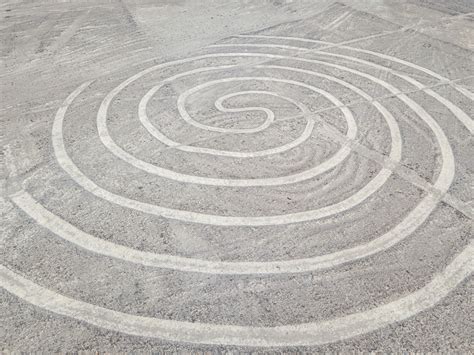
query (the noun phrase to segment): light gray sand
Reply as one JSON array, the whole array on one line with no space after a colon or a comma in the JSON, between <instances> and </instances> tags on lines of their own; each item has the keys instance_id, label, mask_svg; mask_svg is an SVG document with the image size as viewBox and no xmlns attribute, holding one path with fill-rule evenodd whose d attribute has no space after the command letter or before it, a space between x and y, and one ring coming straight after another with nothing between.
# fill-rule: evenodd
<instances>
[{"instance_id":1,"label":"light gray sand","mask_svg":"<svg viewBox=\"0 0 474 355\"><path fill-rule=\"evenodd\" d=\"M472 1L244 1L42 1L12 1L0 5L2 133L3 160L1 205L0 348L5 351L63 352L68 351L136 352L191 350L214 351L456 351L464 353L472 349L473 200L474 29Z\"/></svg>"}]
</instances>

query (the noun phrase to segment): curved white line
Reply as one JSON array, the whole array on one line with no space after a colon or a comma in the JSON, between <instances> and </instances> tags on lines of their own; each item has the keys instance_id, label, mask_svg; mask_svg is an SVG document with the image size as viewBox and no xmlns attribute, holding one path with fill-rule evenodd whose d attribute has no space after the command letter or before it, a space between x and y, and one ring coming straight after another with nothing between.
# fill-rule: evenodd
<instances>
[{"instance_id":1,"label":"curved white line","mask_svg":"<svg viewBox=\"0 0 474 355\"><path fill-rule=\"evenodd\" d=\"M304 130L298 138L291 142L281 146L264 150L247 152L220 150L208 148L189 146L172 140L155 127L151 122L146 112L149 101L165 82L169 82L174 78L184 76L181 74L166 79L163 83L152 88L143 96L139 104L138 112L139 120L148 132L162 143L175 149L188 152L240 158L249 158L260 157L268 155L281 153L296 147L306 141L311 135L315 125L314 120L309 117ZM222 102L226 99L238 95L247 93L264 94L278 97L291 103L298 107L304 113L308 112L307 108L294 100L289 98L272 92L264 91L242 91L226 95L216 100L216 108L224 112L237 112L248 111L248 108L236 109L229 109L222 106ZM199 71L208 71L208 68L200 68Z\"/></svg>"},{"instance_id":2,"label":"curved white line","mask_svg":"<svg viewBox=\"0 0 474 355\"><path fill-rule=\"evenodd\" d=\"M181 173L155 165L139 159L124 150L116 144L108 132L107 123L107 113L109 105L118 92L112 90L104 99L99 109L97 116L97 125L100 139L105 146L116 156L133 166L146 172L177 181L181 182L206 185L219 186L238 186L242 187L259 186L276 186L286 184L291 184L310 179L331 169L347 158L350 153L350 149L346 146L342 146L334 155L322 163L309 169L299 173L273 178L244 179L212 178ZM217 80L197 86L191 92L197 91L201 88L219 83L238 81L254 81L252 80L279 82L306 88L324 96L336 106L343 106L342 102L331 94L323 90L307 84L291 80L266 77L238 77ZM345 107L340 107L346 119L348 128L346 134L347 138L351 140L355 139L357 132L357 127L353 116L350 110ZM200 128L210 127L201 124L195 121L189 116L184 108L184 100L186 96L184 93L182 97L178 102L178 108L183 118L188 122ZM222 69L219 67L208 67L207 70L218 69ZM225 132L227 130L213 127L216 130ZM178 74L183 77L187 72ZM172 65L166 62L163 66ZM138 72L135 80L140 77ZM191 72L195 73L195 69Z\"/></svg>"},{"instance_id":3,"label":"curved white line","mask_svg":"<svg viewBox=\"0 0 474 355\"><path fill-rule=\"evenodd\" d=\"M39 224L65 240L70 242L91 252L111 257L146 266L173 269L182 271L215 274L264 274L299 273L334 267L346 263L369 256L387 249L404 239L421 225L431 210L425 210L426 206L435 206L438 201L435 197L429 196L422 201L421 206L416 207L399 225L385 234L365 244L324 255L299 259L263 262L236 262L214 261L146 252L123 246L95 237L80 230L44 208L25 191L21 191L11 196L12 201Z\"/></svg>"},{"instance_id":4,"label":"curved white line","mask_svg":"<svg viewBox=\"0 0 474 355\"><path fill-rule=\"evenodd\" d=\"M269 127L274 121L275 116L272 110L262 107L229 108L223 107L221 101L217 100L215 103L216 108L221 111L237 113L251 111L263 111L267 117L264 123L254 128L238 128L240 129L216 127L202 124L191 117L185 108L185 103L188 97L202 89L219 83L230 81L232 80L225 80L227 81L216 80L207 82L189 89L178 96L177 107L181 116L185 121L194 126L201 129L223 133L254 133L259 132ZM269 93L275 96L280 96L273 93ZM232 81L237 81L239 79L236 79ZM259 91L251 91L255 93Z\"/></svg>"},{"instance_id":5,"label":"curved white line","mask_svg":"<svg viewBox=\"0 0 474 355\"><path fill-rule=\"evenodd\" d=\"M313 49L311 48L307 48L296 46L283 45L275 44L265 44L264 47L267 48L272 48L288 50L293 51L309 51ZM253 48L263 47L258 43L250 43L249 42L248 47L255 47ZM207 47L220 46L224 46L231 45L233 44L217 44L215 45L210 45Z\"/></svg>"},{"instance_id":6,"label":"curved white line","mask_svg":"<svg viewBox=\"0 0 474 355\"><path fill-rule=\"evenodd\" d=\"M474 134L474 120L456 106L432 90L427 88L421 83L401 73L389 68L367 61L359 60L356 61L366 64L369 64L389 72L411 83L418 88L421 89L429 95L439 101L443 100L443 103L458 119L469 131L472 134ZM373 51L344 45L337 45L337 47L347 49L353 51L367 54L395 62L418 70L436 78L441 81L450 82L450 79L446 78L431 70L399 58ZM334 43L322 41L296 37L263 35L240 35L235 37L252 38L262 38L290 40L328 45L332 45ZM474 94L468 90L457 85L453 85L456 90L468 98L474 101ZM311 49L312 52L326 54L341 57L348 59L353 57L344 56L316 49ZM299 47L302 50L307 50L307 48ZM212 45L212 47L217 47L221 45Z\"/></svg>"},{"instance_id":7,"label":"curved white line","mask_svg":"<svg viewBox=\"0 0 474 355\"><path fill-rule=\"evenodd\" d=\"M397 322L402 321L432 307L446 296L458 285L474 271L474 245L472 241L445 269L421 289L389 303L365 311L323 321L272 327L258 327L189 322L138 316L112 310L67 297L47 289L0 265L0 284L9 292L25 301L43 309L106 329L136 336L158 338L170 341L225 345L252 346L292 346L319 345L339 341L370 332Z\"/></svg>"},{"instance_id":8,"label":"curved white line","mask_svg":"<svg viewBox=\"0 0 474 355\"><path fill-rule=\"evenodd\" d=\"M248 90L231 93L220 97L215 101L215 107L222 112L237 113L249 111L249 107L239 108L227 108L222 105L224 101L233 97L252 94L256 95L260 95L262 94L277 97L293 104L301 110L301 117L306 117L306 125L301 135L294 140L281 146L262 150L247 152L218 150L214 149L188 146L179 146L178 149L189 152L194 152L222 156L245 158L254 157L260 157L268 155L283 153L296 147L305 142L311 135L314 129L315 123L313 118L308 116L309 110L303 105L285 96L283 96L273 92L265 91Z\"/></svg>"},{"instance_id":9,"label":"curved white line","mask_svg":"<svg viewBox=\"0 0 474 355\"><path fill-rule=\"evenodd\" d=\"M257 151L246 152L221 150L184 145L174 141L167 137L152 124L149 119L146 112L146 108L149 101L157 89L154 87L148 92L144 96L140 102L138 115L141 122L148 132L162 143L166 145L182 151L222 156L244 158L258 157L285 152L293 148L306 141L311 135L315 125L314 121L310 116L307 120L307 123L303 132L298 138L291 142L278 147ZM302 112L302 117L310 111L301 104L287 97L273 92L249 90L247 91L241 91L222 96L216 100L215 105L217 109L223 112L245 112L251 109L256 109L260 110L263 108L251 108L247 107L243 108L225 108L222 103L229 98L241 95L252 94L263 94L277 97L293 104L299 108Z\"/></svg>"}]
</instances>

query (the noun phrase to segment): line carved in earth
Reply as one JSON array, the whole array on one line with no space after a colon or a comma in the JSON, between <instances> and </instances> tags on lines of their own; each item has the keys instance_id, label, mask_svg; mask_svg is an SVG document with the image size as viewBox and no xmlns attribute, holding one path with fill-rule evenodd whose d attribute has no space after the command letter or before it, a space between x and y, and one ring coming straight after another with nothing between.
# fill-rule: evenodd
<instances>
[{"instance_id":1,"label":"line carved in earth","mask_svg":"<svg viewBox=\"0 0 474 355\"><path fill-rule=\"evenodd\" d=\"M7 291L36 306L52 312L86 322L99 327L136 336L159 338L164 340L208 344L251 346L286 346L319 345L339 341L370 332L397 322L402 321L432 307L446 296L458 285L474 271L474 242L470 242L461 253L457 255L445 269L421 289L389 303L361 312L323 321L272 327L255 327L179 321L132 315L112 310L67 297L47 289L0 265L0 283Z\"/></svg>"},{"instance_id":2,"label":"line carved in earth","mask_svg":"<svg viewBox=\"0 0 474 355\"><path fill-rule=\"evenodd\" d=\"M417 207L406 218L411 224L405 222L379 237L367 243L328 254L307 258L279 261L257 262L232 262L207 260L147 252L116 244L93 236L81 230L47 210L30 195L24 191L20 191L10 196L12 201L39 224L63 239L91 252L150 267L165 268L183 271L214 274L265 274L298 273L306 272L333 267L369 256L387 249L404 239L418 227L420 221L415 220L419 215L426 217ZM438 200L435 196L429 196L423 201L426 205L429 201L434 207Z\"/></svg>"},{"instance_id":3,"label":"line carved in earth","mask_svg":"<svg viewBox=\"0 0 474 355\"><path fill-rule=\"evenodd\" d=\"M196 147L176 142L172 140L165 135L152 124L147 114L146 110L148 102L164 83L188 73L181 73L165 80L159 85L152 88L144 95L139 104L138 116L142 124L150 134L164 144L175 149L188 152L242 158L251 158L258 157L285 152L293 148L306 141L311 135L315 125L314 121L310 116L307 120L307 123L303 132L298 138L291 142L278 147L257 151L251 151L247 152L219 150L215 149L200 147ZM273 122L274 114L272 111L265 108L257 107L233 108L225 108L222 103L229 98L237 96L249 94L274 96L293 104L301 110L299 117L307 117L308 109L303 105L288 97L273 92L265 91L256 91L249 90L245 91L241 91L222 96L217 99L215 103L216 108L223 112L264 111ZM221 66L210 68L201 68L199 72L214 70L213 68L226 68L229 66ZM227 130L223 133L236 133ZM182 106L181 110L185 109Z\"/></svg>"}]
</instances>

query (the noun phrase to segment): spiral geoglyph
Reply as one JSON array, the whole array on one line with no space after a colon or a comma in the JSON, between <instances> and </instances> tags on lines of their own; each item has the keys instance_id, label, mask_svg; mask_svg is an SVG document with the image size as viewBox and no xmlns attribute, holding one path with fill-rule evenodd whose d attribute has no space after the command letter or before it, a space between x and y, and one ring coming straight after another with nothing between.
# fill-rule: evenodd
<instances>
[{"instance_id":1,"label":"spiral geoglyph","mask_svg":"<svg viewBox=\"0 0 474 355\"><path fill-rule=\"evenodd\" d=\"M456 103L419 81L415 73L442 82L449 80L426 68L389 55L349 46L338 46L338 51L324 50L334 44L310 39L264 35L242 35L229 42L213 45L203 54L154 65L133 75L103 94L95 118L98 140L107 149L108 158L131 167L139 174L146 174L151 179L164 179L191 189L206 186L214 197L226 189L252 206L252 193L261 189L289 190L311 183L348 164L352 156L360 156L377 164L380 168L355 189L340 196L334 192L330 201L309 203L310 208L292 208L275 212L249 208L238 211L186 208L165 202L142 200L103 185L79 167L65 139L65 124L72 119L76 103L93 95L95 82L86 82L69 94L55 116L52 131L52 143L57 163L78 187L104 201L136 212L184 223L203 225L213 228L265 228L323 222L364 206L369 201L375 199L395 173L416 184L399 169L404 153L404 136L398 118L384 99L390 98L411 112L435 140L440 162L431 185L422 187L424 192L413 206L390 227L372 238L318 255L272 260L221 260L154 252L120 244L83 231L50 211L23 190L11 197L15 204L41 225L52 231L56 236L93 253L148 267L214 275L270 275L310 272L334 268L384 252L408 238L424 224L449 190L455 175L455 158L449 139L429 108L408 93L420 90L447 109L453 119L472 135L474 131L473 121ZM201 343L261 346L310 345L332 342L368 332L409 317L431 306L443 297L472 271L473 247L471 242L444 270L421 289L388 303L359 312L318 322L267 327L189 322L132 315L66 297L42 287L2 267L2 280L7 290L45 309L109 329L135 335ZM204 159L201 171L197 168L188 171L148 159L141 152L137 154L126 147L123 138L118 140L110 126L111 111L118 101L131 95L133 85L143 81L146 90L131 99L134 114L128 122L138 127L147 140L151 139L163 149L171 149L194 161ZM379 119L375 122L386 135L386 151L368 148L361 142L359 124L366 119L353 109L359 104L369 105ZM227 136L237 137L235 141L249 139L256 148L246 145L231 147L198 144L182 139L168 128L174 125L217 138ZM319 149L320 156L306 158L312 163L294 171L284 168L272 175L272 170L294 152L304 155L319 136L334 143L337 148ZM210 163L217 170L222 162L235 159L246 169L244 175L203 173ZM296 133L283 133L280 140L267 142L260 136L268 130L277 129L292 121L300 122ZM189 108L204 97L211 98L208 111L226 118L210 122ZM157 108L155 100L165 90L173 90L174 107ZM318 185L322 192L342 189L337 180L329 178L326 186ZM458 86L455 94L471 100L474 94ZM353 95L353 102L346 102L331 87ZM263 167L263 173L250 176L252 164ZM311 107L313 101L326 103L325 107ZM383 91L382 97L372 93L374 87ZM333 122L324 115L329 111L335 116ZM256 101L276 103L269 106L259 105ZM239 124L239 116L251 118ZM323 49L304 47L319 44ZM112 172L105 180L114 181ZM220 203L233 203L225 198Z\"/></svg>"}]
</instances>

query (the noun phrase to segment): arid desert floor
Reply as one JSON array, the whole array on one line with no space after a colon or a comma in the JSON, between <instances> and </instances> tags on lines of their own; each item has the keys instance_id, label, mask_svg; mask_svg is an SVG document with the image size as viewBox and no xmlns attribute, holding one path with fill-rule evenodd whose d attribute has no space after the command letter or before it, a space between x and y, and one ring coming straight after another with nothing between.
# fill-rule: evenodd
<instances>
[{"instance_id":1,"label":"arid desert floor","mask_svg":"<svg viewBox=\"0 0 474 355\"><path fill-rule=\"evenodd\" d=\"M473 350L474 188L474 0L405 0L333 1L285 0L145 0L5 1L0 4L0 117L1 121L0 351L74 352L85 351L138 353L167 351L246 352L468 352Z\"/></svg>"}]
</instances>

